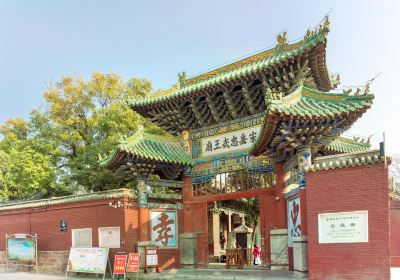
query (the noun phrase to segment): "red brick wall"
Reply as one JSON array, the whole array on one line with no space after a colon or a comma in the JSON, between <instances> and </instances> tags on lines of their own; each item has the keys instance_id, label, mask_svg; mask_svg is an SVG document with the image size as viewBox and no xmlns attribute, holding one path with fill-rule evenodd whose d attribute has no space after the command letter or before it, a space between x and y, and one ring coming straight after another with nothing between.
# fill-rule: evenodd
<instances>
[{"instance_id":1,"label":"red brick wall","mask_svg":"<svg viewBox=\"0 0 400 280\"><path fill-rule=\"evenodd\" d=\"M390 244L391 262L391 266L396 267L400 267L400 201L390 201Z\"/></svg>"},{"instance_id":2,"label":"red brick wall","mask_svg":"<svg viewBox=\"0 0 400 280\"><path fill-rule=\"evenodd\" d=\"M6 244L5 237L6 234L21 233L30 233L30 214L25 214L23 213L19 215L0 215L0 251L5 251Z\"/></svg>"},{"instance_id":3,"label":"red brick wall","mask_svg":"<svg viewBox=\"0 0 400 280\"><path fill-rule=\"evenodd\" d=\"M25 233L38 234L38 250L43 251L60 251L69 250L72 244L72 229L83 228L92 228L93 246L98 246L98 235L97 233L98 227L113 226L122 226L122 232L124 227L123 212L122 208L116 209L108 207L108 202L100 201L90 202L56 206L47 207L42 209L29 209L17 211L10 213L0 213L0 250L4 250L5 245L4 233L13 233L20 232ZM60 220L67 220L68 224L68 232L60 232ZM123 232L121 238L124 238Z\"/></svg>"},{"instance_id":4,"label":"red brick wall","mask_svg":"<svg viewBox=\"0 0 400 280\"><path fill-rule=\"evenodd\" d=\"M306 193L307 199L307 211L309 276L310 280L316 279L320 280L327 279L390 279L389 232L388 173L383 164L363 166L306 173L307 185ZM318 244L318 214L329 212L358 211L356 210L368 210L369 221L369 243L336 244Z\"/></svg>"},{"instance_id":5,"label":"red brick wall","mask_svg":"<svg viewBox=\"0 0 400 280\"><path fill-rule=\"evenodd\" d=\"M72 229L85 228L92 228L92 246L95 247L99 246L98 239L98 228L118 226L121 228L121 249L110 249L110 259L113 263L114 254L121 251L130 252L135 252L139 234L138 229L138 210L136 202L124 199L125 205L129 204L134 205L127 208L111 208L108 204L111 200L104 200L76 203L64 205L53 206L37 209L30 209L18 210L7 212L0 212L0 251L5 251L5 233L25 233L38 234L38 251L68 251L72 245ZM174 249L159 249L160 269L165 269L178 268L180 256L179 247ZM178 232L183 233L183 210L178 210ZM66 220L68 224L68 232L60 232L60 220ZM150 223L146 226L150 227Z\"/></svg>"}]
</instances>

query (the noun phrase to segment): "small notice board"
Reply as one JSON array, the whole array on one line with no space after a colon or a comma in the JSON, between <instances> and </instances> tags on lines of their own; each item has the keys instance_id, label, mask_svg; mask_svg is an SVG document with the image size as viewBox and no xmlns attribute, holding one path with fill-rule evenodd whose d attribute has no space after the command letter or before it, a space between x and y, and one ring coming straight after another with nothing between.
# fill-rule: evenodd
<instances>
[{"instance_id":1,"label":"small notice board","mask_svg":"<svg viewBox=\"0 0 400 280\"><path fill-rule=\"evenodd\" d=\"M144 272L147 273L147 268L154 267L156 268L156 272L159 273L158 260L158 247L156 246L145 246L145 267Z\"/></svg>"},{"instance_id":2,"label":"small notice board","mask_svg":"<svg viewBox=\"0 0 400 280\"><path fill-rule=\"evenodd\" d=\"M37 235L33 235L21 233L15 234L6 234L6 261L7 271L9 266L29 266L34 267L37 273Z\"/></svg>"}]
</instances>

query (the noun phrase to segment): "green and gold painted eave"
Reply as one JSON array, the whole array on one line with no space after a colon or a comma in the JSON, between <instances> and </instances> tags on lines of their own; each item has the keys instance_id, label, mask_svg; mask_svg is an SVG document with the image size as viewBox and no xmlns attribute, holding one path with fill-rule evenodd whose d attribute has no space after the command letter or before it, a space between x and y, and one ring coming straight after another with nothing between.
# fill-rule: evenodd
<instances>
[{"instance_id":1,"label":"green and gold painted eave","mask_svg":"<svg viewBox=\"0 0 400 280\"><path fill-rule=\"evenodd\" d=\"M135 157L140 160L148 160L160 163L168 163L186 166L192 166L194 163L189 153L184 148L181 140L171 135L159 135L148 132L140 126L137 131L131 136L120 141L120 142L113 152L105 158L99 161L100 166L107 168L113 164L113 162L127 155Z\"/></svg>"},{"instance_id":2,"label":"green and gold painted eave","mask_svg":"<svg viewBox=\"0 0 400 280\"><path fill-rule=\"evenodd\" d=\"M368 108L371 106L374 95L370 93L366 95L348 95L336 93L329 93L318 91L301 85L287 96L279 100L272 100L268 106L268 113L274 113L285 117L312 118L319 118L334 117L343 114L347 114L364 108Z\"/></svg>"},{"instance_id":3,"label":"green and gold painted eave","mask_svg":"<svg viewBox=\"0 0 400 280\"><path fill-rule=\"evenodd\" d=\"M342 93L328 92L324 92L309 88L300 83L292 92L282 98L270 100L266 96L266 104L267 108L262 129L257 140L250 149L249 153L256 156L261 154L261 146L270 141L268 138L273 136L278 124L282 121L299 120L312 120L331 119L353 115L360 115L372 106L374 95L368 92L362 94L350 95ZM349 121L353 123L356 121L357 117Z\"/></svg>"},{"instance_id":4,"label":"green and gold painted eave","mask_svg":"<svg viewBox=\"0 0 400 280\"><path fill-rule=\"evenodd\" d=\"M223 67L187 80L185 84L178 87L174 87L168 90L158 93L145 99L133 100L128 102L129 106L133 109L140 107L146 107L153 104L165 102L178 98L183 97L190 94L221 83L231 80L244 77L250 74L255 73L273 66L278 65L306 52L320 44L325 44L326 40L326 35L328 31L326 28L322 28L315 32L310 38L304 39L299 42L289 45L285 51L278 51L274 48L270 49Z\"/></svg>"}]
</instances>

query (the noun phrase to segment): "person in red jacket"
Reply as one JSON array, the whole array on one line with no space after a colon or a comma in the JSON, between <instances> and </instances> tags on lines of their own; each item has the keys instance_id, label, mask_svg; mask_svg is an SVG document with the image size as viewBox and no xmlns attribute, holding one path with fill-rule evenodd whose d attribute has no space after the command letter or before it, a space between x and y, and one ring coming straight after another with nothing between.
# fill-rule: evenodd
<instances>
[{"instance_id":1,"label":"person in red jacket","mask_svg":"<svg viewBox=\"0 0 400 280\"><path fill-rule=\"evenodd\" d=\"M252 253L254 257L254 259L253 264L256 265L260 265L261 263L261 248L260 248L256 245L254 245L253 251Z\"/></svg>"}]
</instances>

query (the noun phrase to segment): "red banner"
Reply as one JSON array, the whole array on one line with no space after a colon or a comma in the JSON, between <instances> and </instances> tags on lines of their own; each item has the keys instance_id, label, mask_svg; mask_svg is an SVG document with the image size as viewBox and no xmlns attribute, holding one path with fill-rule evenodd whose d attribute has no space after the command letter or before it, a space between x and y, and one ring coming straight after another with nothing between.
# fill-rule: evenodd
<instances>
[{"instance_id":1,"label":"red banner","mask_svg":"<svg viewBox=\"0 0 400 280\"><path fill-rule=\"evenodd\" d=\"M137 272L139 271L140 259L140 254L138 253L130 253L129 255L128 262L126 270L128 272Z\"/></svg>"},{"instance_id":2,"label":"red banner","mask_svg":"<svg viewBox=\"0 0 400 280\"><path fill-rule=\"evenodd\" d=\"M125 271L127 259L127 255L115 255L114 268L114 275L117 274L125 274Z\"/></svg>"}]
</instances>

